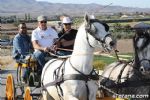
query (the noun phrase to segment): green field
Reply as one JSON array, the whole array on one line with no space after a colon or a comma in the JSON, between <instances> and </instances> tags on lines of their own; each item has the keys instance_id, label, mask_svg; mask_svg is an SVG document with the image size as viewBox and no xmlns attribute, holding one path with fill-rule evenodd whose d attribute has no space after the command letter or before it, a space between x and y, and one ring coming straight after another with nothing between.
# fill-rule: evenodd
<instances>
[{"instance_id":1,"label":"green field","mask_svg":"<svg viewBox=\"0 0 150 100\"><path fill-rule=\"evenodd\" d=\"M106 65L111 63L115 61L118 61L116 60L118 59L109 57L103 56L95 56L94 59L94 61L99 61L105 63Z\"/></svg>"},{"instance_id":2,"label":"green field","mask_svg":"<svg viewBox=\"0 0 150 100\"><path fill-rule=\"evenodd\" d=\"M116 61L117 61L117 57L114 55L110 55L113 57L109 57L100 55L96 55L94 56L94 60L93 64L96 69L104 69L104 67ZM122 59L125 60L129 61L129 60L133 59L133 54L129 53L131 54L123 54L119 55L119 59L122 60Z\"/></svg>"}]
</instances>

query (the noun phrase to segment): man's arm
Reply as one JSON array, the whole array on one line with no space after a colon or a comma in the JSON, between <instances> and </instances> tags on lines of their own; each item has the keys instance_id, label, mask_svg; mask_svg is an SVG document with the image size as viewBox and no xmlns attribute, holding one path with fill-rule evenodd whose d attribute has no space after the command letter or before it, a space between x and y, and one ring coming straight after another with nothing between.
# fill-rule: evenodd
<instances>
[{"instance_id":1,"label":"man's arm","mask_svg":"<svg viewBox=\"0 0 150 100\"><path fill-rule=\"evenodd\" d=\"M68 41L67 41L64 39L63 38L60 42L62 46L63 44L64 48L65 46L69 46L74 44L75 39Z\"/></svg>"},{"instance_id":2,"label":"man's arm","mask_svg":"<svg viewBox=\"0 0 150 100\"><path fill-rule=\"evenodd\" d=\"M23 48L21 48L22 45L18 38L15 38L13 44L13 45L17 50L19 54L22 54L23 52Z\"/></svg>"},{"instance_id":3,"label":"man's arm","mask_svg":"<svg viewBox=\"0 0 150 100\"><path fill-rule=\"evenodd\" d=\"M32 41L33 48L39 50L44 51L48 51L49 50L46 46L45 48L40 46L37 40L33 40L35 41Z\"/></svg>"},{"instance_id":4,"label":"man's arm","mask_svg":"<svg viewBox=\"0 0 150 100\"><path fill-rule=\"evenodd\" d=\"M32 39L31 37L33 48L41 51L48 51L48 48L47 47L45 48L41 46L38 42L38 39L37 34L34 30L32 33Z\"/></svg>"}]
</instances>

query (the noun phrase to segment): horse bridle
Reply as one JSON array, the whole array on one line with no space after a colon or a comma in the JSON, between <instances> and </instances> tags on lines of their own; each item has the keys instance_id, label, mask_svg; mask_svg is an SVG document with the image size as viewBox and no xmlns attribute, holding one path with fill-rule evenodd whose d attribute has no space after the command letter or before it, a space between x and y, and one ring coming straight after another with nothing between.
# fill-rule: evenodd
<instances>
[{"instance_id":1,"label":"horse bridle","mask_svg":"<svg viewBox=\"0 0 150 100\"><path fill-rule=\"evenodd\" d=\"M143 59L139 61L140 63L140 64L144 61L148 61L150 64L150 59Z\"/></svg>"},{"instance_id":2,"label":"horse bridle","mask_svg":"<svg viewBox=\"0 0 150 100\"><path fill-rule=\"evenodd\" d=\"M105 41L106 37L111 36L111 34L107 34L103 39L103 40L99 38L98 38L94 35L97 31L97 30L93 24L95 22L101 23L105 28L105 29L108 33L109 27L106 23L101 22L97 19L91 19L88 24L90 25L86 26L85 31L86 29L86 38L88 43L90 47L95 48L90 44L89 40L88 33L98 41L101 43L103 48L106 48L105 43ZM94 29L93 30L91 29L93 25Z\"/></svg>"},{"instance_id":3,"label":"horse bridle","mask_svg":"<svg viewBox=\"0 0 150 100\"><path fill-rule=\"evenodd\" d=\"M143 61L148 61L150 64L150 59L141 59L140 61L138 54L138 50L143 50L149 43L150 45L150 38L149 40L150 36L149 33L148 33L144 32L146 33L135 34L134 39L133 37L133 41L135 49L135 63L136 63L135 67L138 68L138 66L140 66ZM146 40L144 44L141 48L138 48L136 44L137 44L137 41L141 38L146 38Z\"/></svg>"}]
</instances>

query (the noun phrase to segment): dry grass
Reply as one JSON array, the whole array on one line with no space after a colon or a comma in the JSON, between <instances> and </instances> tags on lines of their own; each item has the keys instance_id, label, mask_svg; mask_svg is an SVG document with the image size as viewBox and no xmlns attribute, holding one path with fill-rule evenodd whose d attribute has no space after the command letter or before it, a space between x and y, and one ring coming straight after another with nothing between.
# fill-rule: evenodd
<instances>
[{"instance_id":1,"label":"dry grass","mask_svg":"<svg viewBox=\"0 0 150 100\"><path fill-rule=\"evenodd\" d=\"M121 40L117 40L117 49L120 51L118 52L122 54L123 53L133 53L133 43L132 39L123 39Z\"/></svg>"},{"instance_id":2,"label":"dry grass","mask_svg":"<svg viewBox=\"0 0 150 100\"><path fill-rule=\"evenodd\" d=\"M11 56L0 56L0 65L2 66L7 65L13 62L13 60Z\"/></svg>"}]
</instances>

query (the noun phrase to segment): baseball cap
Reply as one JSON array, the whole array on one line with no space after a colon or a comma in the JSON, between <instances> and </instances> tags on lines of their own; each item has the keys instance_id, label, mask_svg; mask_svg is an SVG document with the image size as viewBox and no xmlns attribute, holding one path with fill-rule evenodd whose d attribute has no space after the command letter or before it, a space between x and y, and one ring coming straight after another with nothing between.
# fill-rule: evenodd
<instances>
[{"instance_id":1,"label":"baseball cap","mask_svg":"<svg viewBox=\"0 0 150 100\"><path fill-rule=\"evenodd\" d=\"M72 23L71 19L68 17L64 17L62 21L63 24Z\"/></svg>"},{"instance_id":2,"label":"baseball cap","mask_svg":"<svg viewBox=\"0 0 150 100\"><path fill-rule=\"evenodd\" d=\"M47 21L47 17L43 15L41 15L37 17L37 20L38 22L43 21Z\"/></svg>"}]
</instances>

